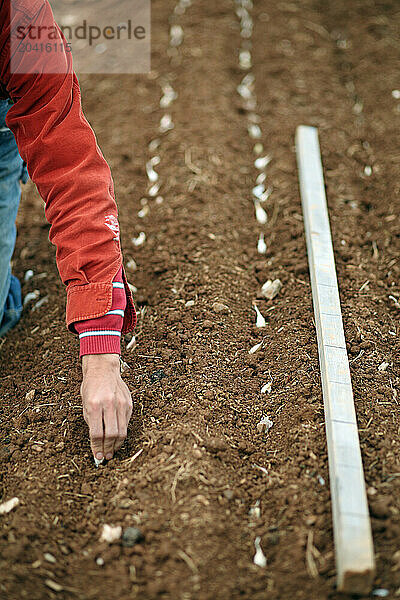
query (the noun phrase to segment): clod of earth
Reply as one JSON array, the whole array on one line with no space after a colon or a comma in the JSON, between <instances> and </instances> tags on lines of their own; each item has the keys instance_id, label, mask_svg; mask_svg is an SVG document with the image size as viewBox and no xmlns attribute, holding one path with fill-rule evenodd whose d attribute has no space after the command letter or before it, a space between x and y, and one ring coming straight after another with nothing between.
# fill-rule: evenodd
<instances>
[{"instance_id":1,"label":"clod of earth","mask_svg":"<svg viewBox=\"0 0 400 600\"><path fill-rule=\"evenodd\" d=\"M163 369L159 369L151 373L150 378L150 380L152 384L162 379L167 376L166 375Z\"/></svg>"},{"instance_id":2,"label":"clod of earth","mask_svg":"<svg viewBox=\"0 0 400 600\"><path fill-rule=\"evenodd\" d=\"M228 447L227 443L223 440L219 438L211 438L206 441L205 441L204 445L205 447L209 452L217 454L217 453L222 452L228 449Z\"/></svg>"},{"instance_id":3,"label":"clod of earth","mask_svg":"<svg viewBox=\"0 0 400 600\"><path fill-rule=\"evenodd\" d=\"M223 493L225 498L229 501L233 500L235 497L235 493L233 490L229 489L226 490L225 489Z\"/></svg>"},{"instance_id":4,"label":"clod of earth","mask_svg":"<svg viewBox=\"0 0 400 600\"><path fill-rule=\"evenodd\" d=\"M379 497L369 501L370 510L372 515L377 518L384 519L390 517L391 513L390 506L392 502L392 498L390 496L386 497Z\"/></svg>"}]
</instances>

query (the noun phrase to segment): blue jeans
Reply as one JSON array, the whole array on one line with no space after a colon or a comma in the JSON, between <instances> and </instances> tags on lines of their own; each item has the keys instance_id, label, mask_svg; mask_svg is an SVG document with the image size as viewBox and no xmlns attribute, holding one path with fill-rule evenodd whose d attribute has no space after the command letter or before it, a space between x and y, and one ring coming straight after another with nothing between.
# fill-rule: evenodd
<instances>
[{"instance_id":1,"label":"blue jeans","mask_svg":"<svg viewBox=\"0 0 400 600\"><path fill-rule=\"evenodd\" d=\"M5 117L11 105L8 100L0 100L0 336L3 335L19 321L22 310L21 288L19 280L12 275L10 262L13 254L16 237L16 228L15 223L21 194L20 181L25 183L28 179L26 168L19 154L13 133L7 127L5 123Z\"/></svg>"}]
</instances>

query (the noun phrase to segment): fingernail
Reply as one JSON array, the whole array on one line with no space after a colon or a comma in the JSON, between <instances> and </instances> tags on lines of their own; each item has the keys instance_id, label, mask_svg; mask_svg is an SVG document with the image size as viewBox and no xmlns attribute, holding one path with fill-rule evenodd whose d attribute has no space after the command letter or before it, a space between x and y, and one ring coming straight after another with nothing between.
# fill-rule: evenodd
<instances>
[{"instance_id":1,"label":"fingernail","mask_svg":"<svg viewBox=\"0 0 400 600\"><path fill-rule=\"evenodd\" d=\"M112 453L108 453L106 456L107 461L108 460L112 459L113 455Z\"/></svg>"},{"instance_id":2,"label":"fingernail","mask_svg":"<svg viewBox=\"0 0 400 600\"><path fill-rule=\"evenodd\" d=\"M101 452L97 452L99 453L96 453L96 457L98 460L102 460L103 458L103 454Z\"/></svg>"}]
</instances>

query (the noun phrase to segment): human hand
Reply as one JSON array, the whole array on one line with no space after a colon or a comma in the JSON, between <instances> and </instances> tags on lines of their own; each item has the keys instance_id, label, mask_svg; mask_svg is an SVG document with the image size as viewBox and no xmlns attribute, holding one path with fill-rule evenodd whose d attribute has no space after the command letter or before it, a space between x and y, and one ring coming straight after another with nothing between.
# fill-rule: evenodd
<instances>
[{"instance_id":1,"label":"human hand","mask_svg":"<svg viewBox=\"0 0 400 600\"><path fill-rule=\"evenodd\" d=\"M112 458L114 453L121 447L127 435L127 428L132 412L132 399L129 389L121 377L119 354L98 354L96 355L86 355L82 357L83 380L81 386L81 393L83 405L83 416L89 428L91 447L94 457L99 460Z\"/></svg>"}]
</instances>

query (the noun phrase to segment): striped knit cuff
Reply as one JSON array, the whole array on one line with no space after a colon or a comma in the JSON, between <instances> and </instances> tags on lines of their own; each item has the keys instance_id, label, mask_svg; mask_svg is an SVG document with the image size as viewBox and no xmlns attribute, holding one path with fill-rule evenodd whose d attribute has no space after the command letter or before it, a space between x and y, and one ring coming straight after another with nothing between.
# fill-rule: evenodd
<instances>
[{"instance_id":1,"label":"striped knit cuff","mask_svg":"<svg viewBox=\"0 0 400 600\"><path fill-rule=\"evenodd\" d=\"M113 287L112 304L111 309L103 316L98 318L78 322L73 325L79 335L80 343L80 357L89 354L120 354L121 350L121 333L126 305L126 296L124 284L122 280L122 266L113 281Z\"/></svg>"},{"instance_id":2,"label":"striped knit cuff","mask_svg":"<svg viewBox=\"0 0 400 600\"><path fill-rule=\"evenodd\" d=\"M121 334L116 332L104 331L100 330L97 332L92 331L89 336L84 333L80 334L80 357L89 354L109 354L107 353L117 354L121 354Z\"/></svg>"}]
</instances>

